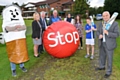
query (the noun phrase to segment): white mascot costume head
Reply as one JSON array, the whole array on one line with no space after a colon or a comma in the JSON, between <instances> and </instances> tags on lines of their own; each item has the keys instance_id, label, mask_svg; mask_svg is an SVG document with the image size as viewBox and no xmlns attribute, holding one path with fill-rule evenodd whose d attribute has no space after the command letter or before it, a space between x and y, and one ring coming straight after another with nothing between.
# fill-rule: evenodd
<instances>
[{"instance_id":1,"label":"white mascot costume head","mask_svg":"<svg viewBox=\"0 0 120 80\"><path fill-rule=\"evenodd\" d=\"M26 44L26 35L25 37L26 28L23 18L21 14L22 14L21 10L18 6L14 5L10 5L12 6L8 6L4 8L2 13L3 19L2 29L3 29L5 41L6 42L7 50L8 55L10 62L16 63L20 63L25 62L28 60L28 56Z\"/></svg>"},{"instance_id":2,"label":"white mascot costume head","mask_svg":"<svg viewBox=\"0 0 120 80\"><path fill-rule=\"evenodd\" d=\"M12 27L18 25L25 25L23 18L21 14L22 14L20 8L18 6L12 5L10 6L6 6L8 7L4 8L2 14L3 18L3 22L2 29L3 27L3 32L6 33L6 26ZM13 32L9 32L9 34L5 34L5 35L4 38L5 36L5 41L8 42L16 39L25 38L25 32L26 30L21 31L23 32L15 32L18 34L16 34Z\"/></svg>"}]
</instances>

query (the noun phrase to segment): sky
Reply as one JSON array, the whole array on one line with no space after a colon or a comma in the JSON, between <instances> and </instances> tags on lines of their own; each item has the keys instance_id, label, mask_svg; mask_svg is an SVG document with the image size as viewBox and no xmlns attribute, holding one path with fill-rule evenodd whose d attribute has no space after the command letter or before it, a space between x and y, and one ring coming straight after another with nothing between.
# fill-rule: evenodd
<instances>
[{"instance_id":1,"label":"sky","mask_svg":"<svg viewBox=\"0 0 120 80\"><path fill-rule=\"evenodd\" d=\"M34 2L45 1L43 0L0 0L0 5L10 5L14 2L15 4L16 2L20 5L22 5L24 3L25 4L29 2ZM104 0L89 0L90 2L90 7L96 7L103 6L104 2Z\"/></svg>"},{"instance_id":2,"label":"sky","mask_svg":"<svg viewBox=\"0 0 120 80\"><path fill-rule=\"evenodd\" d=\"M106 0L89 0L90 2L90 7L99 7L104 5L104 1Z\"/></svg>"},{"instance_id":3,"label":"sky","mask_svg":"<svg viewBox=\"0 0 120 80\"><path fill-rule=\"evenodd\" d=\"M36 2L45 1L43 0L0 0L0 5L10 5L14 2L15 3L19 3L17 4L22 5L23 3L26 4L29 2Z\"/></svg>"}]
</instances>

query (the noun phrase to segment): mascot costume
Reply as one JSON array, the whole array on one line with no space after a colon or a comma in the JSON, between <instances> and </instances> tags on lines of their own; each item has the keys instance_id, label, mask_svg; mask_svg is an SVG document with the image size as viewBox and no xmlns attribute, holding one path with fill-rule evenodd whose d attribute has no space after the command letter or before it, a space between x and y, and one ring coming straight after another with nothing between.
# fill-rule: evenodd
<instances>
[{"instance_id":1,"label":"mascot costume","mask_svg":"<svg viewBox=\"0 0 120 80\"><path fill-rule=\"evenodd\" d=\"M12 5L10 6L8 6L4 8L2 14L3 18L3 22L2 27L4 33L4 37L6 44L8 56L9 59L12 64L10 65L12 65L11 68L12 70L12 66L16 64L22 64L23 66L21 67L24 67L24 65L23 63L29 60L28 55L26 43L26 35L25 37L26 27L24 21L21 14L22 14L21 10L18 6Z\"/></svg>"}]
</instances>

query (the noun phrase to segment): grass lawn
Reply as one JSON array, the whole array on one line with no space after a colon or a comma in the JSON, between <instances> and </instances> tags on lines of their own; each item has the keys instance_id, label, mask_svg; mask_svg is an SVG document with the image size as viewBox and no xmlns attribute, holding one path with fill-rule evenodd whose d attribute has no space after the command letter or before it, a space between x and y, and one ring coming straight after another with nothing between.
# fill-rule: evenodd
<instances>
[{"instance_id":1,"label":"grass lawn","mask_svg":"<svg viewBox=\"0 0 120 80\"><path fill-rule=\"evenodd\" d=\"M0 66L0 78L1 80L8 80L8 79L11 79L12 80L12 76L11 76L10 64L9 64L8 56L7 57L6 46L5 45L0 44L0 54L1 56L0 56L0 63L1 63L1 66ZM29 58L30 58L30 61L29 61L26 63L26 66L28 68L32 67L32 65L34 65L35 61L38 59L34 59L34 57L33 57L33 44L31 44L32 42L31 36L27 36L27 45L29 45L29 46L27 46L28 47ZM18 68L19 66L17 66L17 73L18 73L18 75L21 75L22 73L21 70ZM30 45L29 44L30 44Z\"/></svg>"},{"instance_id":2,"label":"grass lawn","mask_svg":"<svg viewBox=\"0 0 120 80\"><path fill-rule=\"evenodd\" d=\"M2 19L0 19L0 32L2 32Z\"/></svg>"},{"instance_id":3,"label":"grass lawn","mask_svg":"<svg viewBox=\"0 0 120 80\"><path fill-rule=\"evenodd\" d=\"M118 38L117 39L117 47L114 52L113 63L113 76L117 78L111 78L111 80L119 80L120 79L119 75L120 77L120 37ZM117 20L119 24L119 28L120 26L120 20Z\"/></svg>"},{"instance_id":4,"label":"grass lawn","mask_svg":"<svg viewBox=\"0 0 120 80\"><path fill-rule=\"evenodd\" d=\"M0 76L0 80L97 80L96 73L94 73L94 71L91 66L91 61L89 59L85 59L84 56L86 52L84 46L84 50L75 51L77 52L72 56L67 58L61 59L52 58L52 57L45 52L46 53L42 54L40 58L37 58L39 59L33 57L33 44L32 40L31 35L27 35L27 44L29 56L30 60L29 61L25 63L25 65L28 70L28 72L27 73L23 73L19 68L19 65L17 65L17 75L19 75L15 78L14 79L11 75L10 66L6 51L6 45L4 45L0 44ZM119 80L120 78L120 45L120 36L118 39L117 37L117 42L118 46L115 50L114 52L113 65L113 73L111 77L110 76L110 80ZM25 22L28 27L32 25L31 24L32 20L25 20ZM36 76L38 78L34 79L30 78L31 76L35 77ZM2 22L0 19L0 27ZM120 26L120 20L117 20L119 23ZM0 33L1 31L1 26L0 28ZM32 70L36 70L37 71L32 71ZM22 77L23 77L23 79L19 78ZM97 54L96 51L95 53ZM35 72L37 73L32 73ZM103 72L102 74L104 75ZM93 78L95 77L96 79ZM102 80L101 78L100 80ZM28 32L29 34L29 31Z\"/></svg>"}]
</instances>

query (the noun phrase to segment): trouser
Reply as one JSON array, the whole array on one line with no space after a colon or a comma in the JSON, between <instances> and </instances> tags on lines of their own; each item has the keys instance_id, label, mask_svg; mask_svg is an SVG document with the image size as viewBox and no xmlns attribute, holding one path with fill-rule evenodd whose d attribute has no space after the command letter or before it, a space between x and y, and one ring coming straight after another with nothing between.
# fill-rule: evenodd
<instances>
[{"instance_id":1,"label":"trouser","mask_svg":"<svg viewBox=\"0 0 120 80\"><path fill-rule=\"evenodd\" d=\"M80 37L80 42L82 48L83 46L82 37Z\"/></svg>"},{"instance_id":2,"label":"trouser","mask_svg":"<svg viewBox=\"0 0 120 80\"><path fill-rule=\"evenodd\" d=\"M44 51L43 48L43 44L42 44L38 46L38 51L39 53L43 51Z\"/></svg>"},{"instance_id":3,"label":"trouser","mask_svg":"<svg viewBox=\"0 0 120 80\"><path fill-rule=\"evenodd\" d=\"M11 70L16 70L16 64L12 62L10 62ZM20 68L24 67L24 63L21 63L19 64Z\"/></svg>"},{"instance_id":4,"label":"trouser","mask_svg":"<svg viewBox=\"0 0 120 80\"><path fill-rule=\"evenodd\" d=\"M113 56L113 50L108 50L105 42L102 42L100 49L99 58L99 64L100 68L104 68L106 63L107 63L106 75L107 74L111 74L112 70L112 66Z\"/></svg>"}]
</instances>

